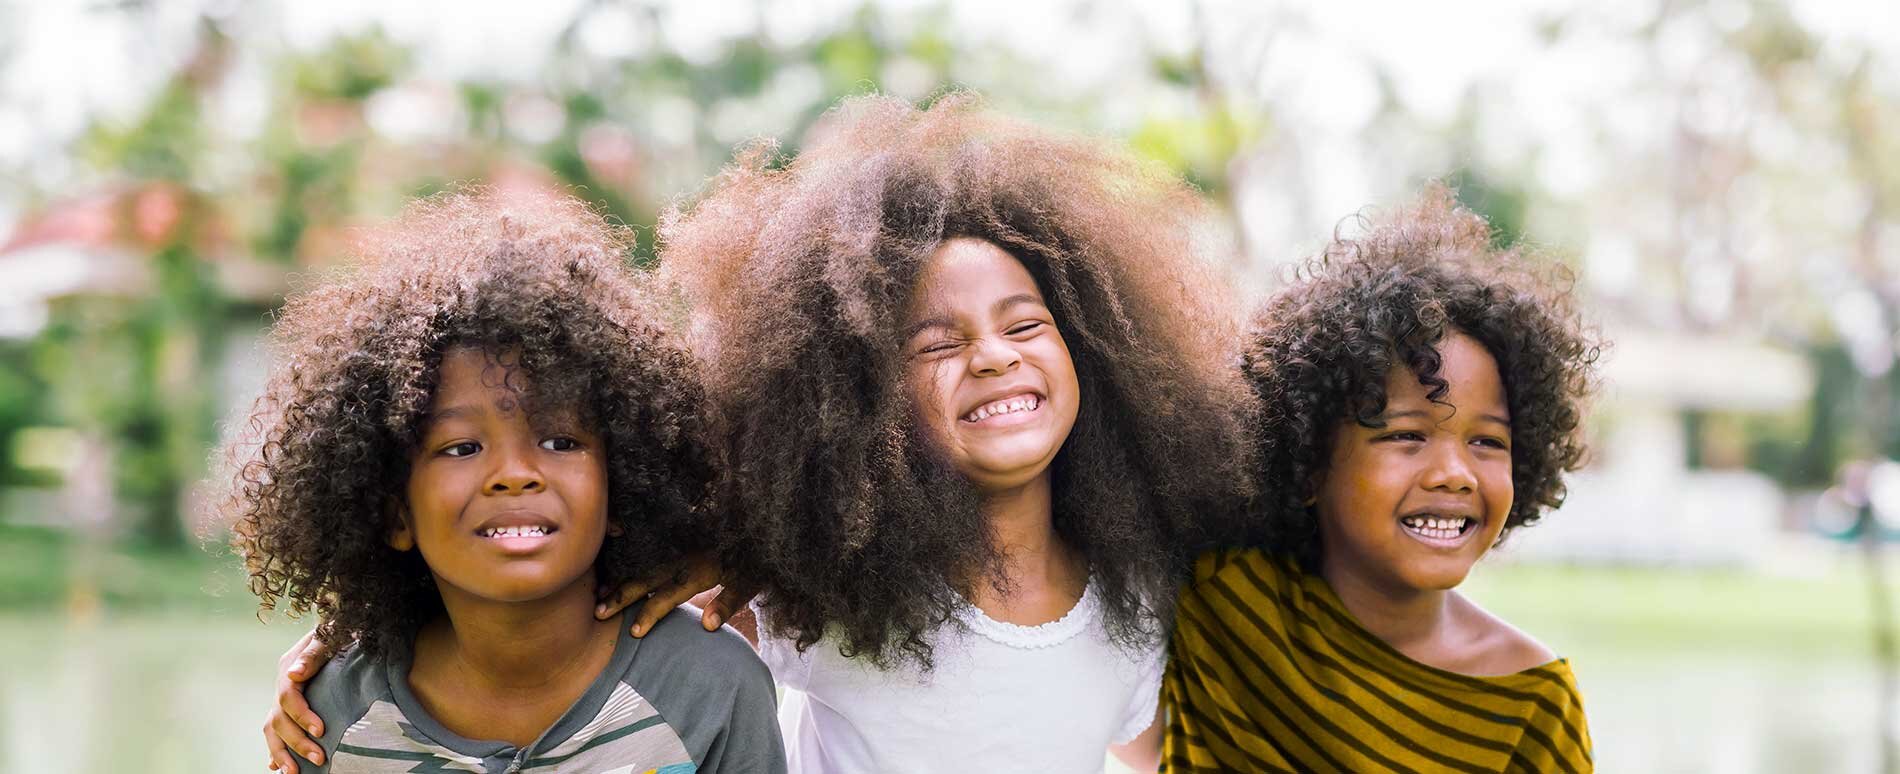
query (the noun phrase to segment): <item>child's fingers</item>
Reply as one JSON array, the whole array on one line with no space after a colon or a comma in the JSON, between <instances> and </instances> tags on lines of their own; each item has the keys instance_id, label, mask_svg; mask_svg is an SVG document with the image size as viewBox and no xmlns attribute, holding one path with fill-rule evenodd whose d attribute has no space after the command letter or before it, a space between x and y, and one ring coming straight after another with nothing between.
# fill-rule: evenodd
<instances>
[{"instance_id":1,"label":"child's fingers","mask_svg":"<svg viewBox=\"0 0 1900 774\"><path fill-rule=\"evenodd\" d=\"M272 726L279 729L288 729L290 733L280 733L283 739L294 747L296 742L321 736L323 732L323 722L310 708L303 694L304 684L285 678L278 682L278 706L271 716Z\"/></svg>"},{"instance_id":2,"label":"child's fingers","mask_svg":"<svg viewBox=\"0 0 1900 774\"><path fill-rule=\"evenodd\" d=\"M289 750L278 735L273 732L268 718L262 730L270 757L269 769L287 774L298 770Z\"/></svg>"},{"instance_id":3,"label":"child's fingers","mask_svg":"<svg viewBox=\"0 0 1900 774\"><path fill-rule=\"evenodd\" d=\"M756 589L749 587L722 586L715 597L706 606L701 622L708 631L714 630L729 620L738 612L746 608L756 595Z\"/></svg>"},{"instance_id":4,"label":"child's fingers","mask_svg":"<svg viewBox=\"0 0 1900 774\"><path fill-rule=\"evenodd\" d=\"M322 664L326 663L334 654L333 649L325 643L307 636L305 646L287 672L287 676L294 682L299 683L306 682L316 674Z\"/></svg>"},{"instance_id":5,"label":"child's fingers","mask_svg":"<svg viewBox=\"0 0 1900 774\"><path fill-rule=\"evenodd\" d=\"M646 598L658 585L670 581L672 574L668 570L664 575L654 578L642 579L629 581L610 591L602 597L596 607L595 613L597 620L605 620L619 613L633 603Z\"/></svg>"},{"instance_id":6,"label":"child's fingers","mask_svg":"<svg viewBox=\"0 0 1900 774\"><path fill-rule=\"evenodd\" d=\"M317 743L308 736L304 736L304 728L299 728L289 715L280 710L270 714L270 723L264 723L264 740L287 747L311 763L321 766L323 762L323 747L317 747ZM289 770L296 770L296 764L294 760ZM272 751L272 757L276 757L276 751Z\"/></svg>"},{"instance_id":7,"label":"child's fingers","mask_svg":"<svg viewBox=\"0 0 1900 774\"><path fill-rule=\"evenodd\" d=\"M305 634L282 655L279 660L279 671L285 673L293 672L293 667L297 666L297 657L303 654L316 639L316 632L315 628Z\"/></svg>"},{"instance_id":8,"label":"child's fingers","mask_svg":"<svg viewBox=\"0 0 1900 774\"><path fill-rule=\"evenodd\" d=\"M321 748L296 725L287 714L280 710L272 713L263 729L267 745L271 749L272 761L279 763L279 771L286 772L297 771L299 767L289 755L293 751L316 765L322 765L323 755Z\"/></svg>"},{"instance_id":9,"label":"child's fingers","mask_svg":"<svg viewBox=\"0 0 1900 774\"><path fill-rule=\"evenodd\" d=\"M690 600L697 592L692 584L680 582L658 589L642 602L631 627L632 635L637 638L643 636L662 618L681 604Z\"/></svg>"}]
</instances>

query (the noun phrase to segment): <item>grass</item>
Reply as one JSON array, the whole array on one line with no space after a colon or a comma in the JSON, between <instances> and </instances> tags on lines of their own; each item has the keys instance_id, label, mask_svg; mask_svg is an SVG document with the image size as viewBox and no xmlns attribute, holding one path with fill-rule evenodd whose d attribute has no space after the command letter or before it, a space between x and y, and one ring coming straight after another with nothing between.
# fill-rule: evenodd
<instances>
[{"instance_id":1,"label":"grass","mask_svg":"<svg viewBox=\"0 0 1900 774\"><path fill-rule=\"evenodd\" d=\"M221 545L172 550L118 544L90 545L75 539L70 533L50 528L0 525L0 610L47 610L96 604L118 610L192 609L215 612L255 609L255 600L249 595L238 559Z\"/></svg>"},{"instance_id":2,"label":"grass","mask_svg":"<svg viewBox=\"0 0 1900 774\"><path fill-rule=\"evenodd\" d=\"M1870 605L1862 567L1851 552L1822 553L1799 578L1731 570L1551 566L1501 562L1481 566L1463 589L1488 608L1577 660L1604 771L1866 771L1874 704ZM256 726L269 701L276 656L309 626L308 620L259 622L236 559L223 549L168 552L121 546L85 547L59 531L0 526L0 663L8 663L0 687L0 770L63 772L130 770L160 772L262 770ZM1900 563L1890 575L1900 585Z\"/></svg>"},{"instance_id":3,"label":"grass","mask_svg":"<svg viewBox=\"0 0 1900 774\"><path fill-rule=\"evenodd\" d=\"M1621 650L1691 650L1713 654L1870 658L1872 637L1872 608L1862 566L1850 561L1810 577L1790 578L1733 570L1579 567L1536 565L1498 565L1479 568L1465 586L1467 592L1487 608L1563 651L1571 643Z\"/></svg>"}]
</instances>

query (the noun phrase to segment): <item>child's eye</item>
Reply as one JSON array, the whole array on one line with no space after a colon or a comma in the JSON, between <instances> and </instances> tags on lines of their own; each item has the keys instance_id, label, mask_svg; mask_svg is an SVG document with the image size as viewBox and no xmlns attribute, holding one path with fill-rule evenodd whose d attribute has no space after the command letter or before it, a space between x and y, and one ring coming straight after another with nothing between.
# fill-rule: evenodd
<instances>
[{"instance_id":1,"label":"child's eye","mask_svg":"<svg viewBox=\"0 0 1900 774\"><path fill-rule=\"evenodd\" d=\"M1508 450L1508 443L1499 438L1493 437L1481 437L1472 441L1480 445L1502 450Z\"/></svg>"},{"instance_id":2,"label":"child's eye","mask_svg":"<svg viewBox=\"0 0 1900 774\"><path fill-rule=\"evenodd\" d=\"M950 351L958 346L956 342L947 341L943 341L928 345L919 350L919 354L935 354Z\"/></svg>"},{"instance_id":3,"label":"child's eye","mask_svg":"<svg viewBox=\"0 0 1900 774\"><path fill-rule=\"evenodd\" d=\"M581 445L579 441L573 438L557 436L543 440L540 444L541 448L547 449L553 451L571 451L579 449Z\"/></svg>"},{"instance_id":4,"label":"child's eye","mask_svg":"<svg viewBox=\"0 0 1900 774\"><path fill-rule=\"evenodd\" d=\"M1006 334L1011 335L1019 335L1035 331L1045 324L1040 321L1031 320L1021 323L1006 330Z\"/></svg>"},{"instance_id":5,"label":"child's eye","mask_svg":"<svg viewBox=\"0 0 1900 774\"><path fill-rule=\"evenodd\" d=\"M1412 442L1421 442L1425 439L1423 434L1415 431L1399 431L1379 437L1379 440L1386 440Z\"/></svg>"},{"instance_id":6,"label":"child's eye","mask_svg":"<svg viewBox=\"0 0 1900 774\"><path fill-rule=\"evenodd\" d=\"M470 441L465 441L448 446L441 451L444 456L455 457L466 457L478 452L481 448L480 444Z\"/></svg>"}]
</instances>

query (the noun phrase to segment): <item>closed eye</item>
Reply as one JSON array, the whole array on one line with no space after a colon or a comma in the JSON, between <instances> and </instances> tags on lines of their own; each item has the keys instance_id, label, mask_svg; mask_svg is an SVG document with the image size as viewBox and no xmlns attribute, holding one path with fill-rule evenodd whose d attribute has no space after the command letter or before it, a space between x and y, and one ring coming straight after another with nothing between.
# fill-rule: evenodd
<instances>
[{"instance_id":1,"label":"closed eye","mask_svg":"<svg viewBox=\"0 0 1900 774\"><path fill-rule=\"evenodd\" d=\"M1044 325L1043 321L1031 320L1019 324L1006 330L1006 334L1014 336L1034 332Z\"/></svg>"},{"instance_id":2,"label":"closed eye","mask_svg":"<svg viewBox=\"0 0 1900 774\"><path fill-rule=\"evenodd\" d=\"M933 354L945 352L952 350L959 346L958 342L950 341L941 341L926 346L919 350L919 354Z\"/></svg>"}]
</instances>

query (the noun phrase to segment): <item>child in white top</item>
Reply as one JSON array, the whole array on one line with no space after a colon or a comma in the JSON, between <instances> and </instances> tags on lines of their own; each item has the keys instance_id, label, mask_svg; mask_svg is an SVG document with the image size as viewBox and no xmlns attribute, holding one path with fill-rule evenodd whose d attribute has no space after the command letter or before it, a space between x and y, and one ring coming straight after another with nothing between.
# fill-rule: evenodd
<instances>
[{"instance_id":1,"label":"child in white top","mask_svg":"<svg viewBox=\"0 0 1900 774\"><path fill-rule=\"evenodd\" d=\"M998 621L972 606L959 612L959 626L944 627L934 639L935 668L929 672L908 668L880 669L820 644L800 653L788 639L760 638L759 652L784 690L779 717L791 772L974 771L1089 772L1102 768L1105 749L1132 744L1152 723L1163 663L1159 649L1130 650L1114 646L1104 634L1101 606L1091 587L1067 614L1055 621L1031 627ZM1139 763L1144 750L1126 749L1123 759Z\"/></svg>"}]
</instances>

